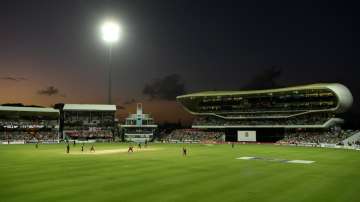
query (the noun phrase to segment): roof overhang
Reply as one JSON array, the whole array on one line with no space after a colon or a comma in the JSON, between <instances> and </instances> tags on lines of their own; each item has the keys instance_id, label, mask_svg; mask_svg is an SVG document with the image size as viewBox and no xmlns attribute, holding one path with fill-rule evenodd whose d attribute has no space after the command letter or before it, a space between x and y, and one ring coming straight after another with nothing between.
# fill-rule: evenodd
<instances>
[{"instance_id":1,"label":"roof overhang","mask_svg":"<svg viewBox=\"0 0 360 202\"><path fill-rule=\"evenodd\" d=\"M257 90L233 91L206 91L202 92L194 93L178 96L176 98L181 104L181 99L186 98L214 96L221 96L244 95L273 93L291 91L301 90L308 89L327 89L333 92L337 97L338 101L338 105L334 108L327 111L334 111L338 113L344 112L352 106L353 102L353 97L349 89L345 86L339 83L319 83L317 84L313 84L305 85L290 87L273 89ZM187 107L183 105L184 108L189 112L196 115L200 115L202 113L191 112Z\"/></svg>"},{"instance_id":2,"label":"roof overhang","mask_svg":"<svg viewBox=\"0 0 360 202\"><path fill-rule=\"evenodd\" d=\"M60 113L59 110L51 108L31 107L20 107L4 106L0 106L0 114L6 116L43 116L54 117L58 117Z\"/></svg>"},{"instance_id":3,"label":"roof overhang","mask_svg":"<svg viewBox=\"0 0 360 202\"><path fill-rule=\"evenodd\" d=\"M115 113L116 109L116 105L100 104L65 104L63 110L66 111L114 111Z\"/></svg>"}]
</instances>

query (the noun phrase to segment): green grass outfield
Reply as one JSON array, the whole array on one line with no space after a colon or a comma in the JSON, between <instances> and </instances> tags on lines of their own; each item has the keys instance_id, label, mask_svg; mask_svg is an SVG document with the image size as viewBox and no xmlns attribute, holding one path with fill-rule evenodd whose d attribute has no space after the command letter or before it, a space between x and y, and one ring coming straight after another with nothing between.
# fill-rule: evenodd
<instances>
[{"instance_id":1,"label":"green grass outfield","mask_svg":"<svg viewBox=\"0 0 360 202\"><path fill-rule=\"evenodd\" d=\"M274 202L285 201L307 201L311 202L326 201L339 201L343 202L360 201L360 151L348 150L312 148L266 145L236 145L233 150L230 145L187 145L190 154L186 157L181 156L181 144L154 144L149 146L149 150L136 151L130 154L125 151L128 145L124 144L95 144L96 154L80 154L80 143L75 147L71 146L71 154L65 154L65 144L56 145L42 145L36 150L34 145L0 145L0 202L19 201L23 202L32 201L41 202L68 201L110 201L123 202L139 201L144 202L179 201L183 202L202 201L206 202L237 201L270 201ZM251 156L292 160L298 159L317 161L312 164L293 164L260 160L236 160L242 156ZM110 150L115 153L107 153L103 150Z\"/></svg>"}]
</instances>

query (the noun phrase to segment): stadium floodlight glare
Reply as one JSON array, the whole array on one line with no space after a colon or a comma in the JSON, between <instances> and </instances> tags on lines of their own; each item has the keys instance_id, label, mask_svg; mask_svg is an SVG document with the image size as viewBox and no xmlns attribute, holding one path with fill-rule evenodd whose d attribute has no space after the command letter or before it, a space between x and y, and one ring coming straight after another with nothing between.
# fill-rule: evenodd
<instances>
[{"instance_id":1,"label":"stadium floodlight glare","mask_svg":"<svg viewBox=\"0 0 360 202\"><path fill-rule=\"evenodd\" d=\"M118 41L120 37L121 32L122 32L121 28L117 22L110 20L106 21L101 25L101 30L102 38L108 46L108 64L109 68L108 81L108 104L111 104L112 102L112 80L111 76L112 72L111 64L112 52L112 45Z\"/></svg>"},{"instance_id":2,"label":"stadium floodlight glare","mask_svg":"<svg viewBox=\"0 0 360 202\"><path fill-rule=\"evenodd\" d=\"M106 21L101 27L102 39L107 43L114 43L118 41L120 36L121 30L120 26L115 22L113 21Z\"/></svg>"}]
</instances>

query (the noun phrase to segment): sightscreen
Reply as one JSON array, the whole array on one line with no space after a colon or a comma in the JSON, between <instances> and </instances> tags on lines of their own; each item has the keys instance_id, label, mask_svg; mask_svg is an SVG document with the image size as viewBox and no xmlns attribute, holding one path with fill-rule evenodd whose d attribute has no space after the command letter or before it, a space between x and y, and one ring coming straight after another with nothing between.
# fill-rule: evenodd
<instances>
[{"instance_id":1,"label":"sightscreen","mask_svg":"<svg viewBox=\"0 0 360 202\"><path fill-rule=\"evenodd\" d=\"M237 131L238 139L238 141L256 141L256 131Z\"/></svg>"}]
</instances>

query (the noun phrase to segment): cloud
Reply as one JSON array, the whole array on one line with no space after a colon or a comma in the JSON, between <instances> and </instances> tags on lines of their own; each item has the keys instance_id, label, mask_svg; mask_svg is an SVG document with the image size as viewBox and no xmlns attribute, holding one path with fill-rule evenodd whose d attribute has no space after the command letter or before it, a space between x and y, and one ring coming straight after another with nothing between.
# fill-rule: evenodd
<instances>
[{"instance_id":1,"label":"cloud","mask_svg":"<svg viewBox=\"0 0 360 202\"><path fill-rule=\"evenodd\" d=\"M17 82L27 80L25 77L16 77L9 76L5 77L0 77L0 80L11 81Z\"/></svg>"},{"instance_id":2,"label":"cloud","mask_svg":"<svg viewBox=\"0 0 360 202\"><path fill-rule=\"evenodd\" d=\"M51 96L59 94L59 90L55 87L54 86L50 86L46 88L38 91L38 94L41 95Z\"/></svg>"},{"instance_id":3,"label":"cloud","mask_svg":"<svg viewBox=\"0 0 360 202\"><path fill-rule=\"evenodd\" d=\"M172 74L159 79L158 79L146 84L143 89L142 93L145 95L150 97L150 99L174 100L175 100L176 96L181 95L185 93L185 85L178 74Z\"/></svg>"},{"instance_id":4,"label":"cloud","mask_svg":"<svg viewBox=\"0 0 360 202\"><path fill-rule=\"evenodd\" d=\"M272 67L265 69L254 76L247 84L242 87L243 90L247 90L264 89L276 88L281 87L281 86L278 81L279 77L281 76L283 72L281 67L273 66Z\"/></svg>"}]
</instances>

